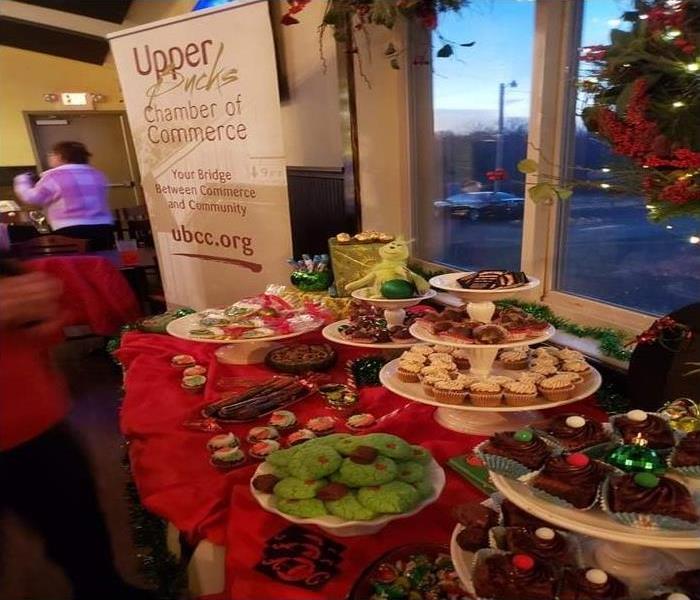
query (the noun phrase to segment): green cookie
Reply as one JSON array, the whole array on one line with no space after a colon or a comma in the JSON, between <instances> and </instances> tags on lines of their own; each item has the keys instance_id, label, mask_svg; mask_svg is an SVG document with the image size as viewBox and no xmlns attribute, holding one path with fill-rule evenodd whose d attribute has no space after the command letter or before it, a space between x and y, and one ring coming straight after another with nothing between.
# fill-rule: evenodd
<instances>
[{"instance_id":1,"label":"green cookie","mask_svg":"<svg viewBox=\"0 0 700 600\"><path fill-rule=\"evenodd\" d=\"M397 514L409 511L419 502L419 493L412 485L399 481L393 481L384 485L361 488L358 492L358 499L361 504L373 512Z\"/></svg>"},{"instance_id":2,"label":"green cookie","mask_svg":"<svg viewBox=\"0 0 700 600\"><path fill-rule=\"evenodd\" d=\"M306 481L291 477L287 477L278 482L274 488L274 494L280 498L289 499L307 499L315 497L316 492L328 482L324 480L310 480Z\"/></svg>"},{"instance_id":3,"label":"green cookie","mask_svg":"<svg viewBox=\"0 0 700 600\"><path fill-rule=\"evenodd\" d=\"M348 434L336 433L338 434L332 434L316 438L312 440L312 444L324 445L329 446L337 450L338 444L343 440L347 438L351 438L352 436Z\"/></svg>"},{"instance_id":4,"label":"green cookie","mask_svg":"<svg viewBox=\"0 0 700 600\"><path fill-rule=\"evenodd\" d=\"M269 465L269 472L274 475L281 479L292 477L287 467L273 465Z\"/></svg>"},{"instance_id":5,"label":"green cookie","mask_svg":"<svg viewBox=\"0 0 700 600\"><path fill-rule=\"evenodd\" d=\"M397 479L409 483L414 483L423 480L426 474L426 470L424 466L418 462L412 461L406 461L398 465L398 470Z\"/></svg>"},{"instance_id":6,"label":"green cookie","mask_svg":"<svg viewBox=\"0 0 700 600\"><path fill-rule=\"evenodd\" d=\"M360 487L384 484L394 480L397 473L397 465L393 460L387 457L378 456L375 461L369 464L360 464L353 462L350 458L343 459L339 472L337 481L345 484L351 487Z\"/></svg>"},{"instance_id":7,"label":"green cookie","mask_svg":"<svg viewBox=\"0 0 700 600\"><path fill-rule=\"evenodd\" d=\"M432 484L427 478L423 480L419 481L412 484L417 491L419 495L420 500L423 500L431 496L434 492L434 488Z\"/></svg>"},{"instance_id":8,"label":"green cookie","mask_svg":"<svg viewBox=\"0 0 700 600\"><path fill-rule=\"evenodd\" d=\"M300 499L302 500L278 498L276 501L276 508L281 512L294 516L304 518L311 518L323 516L328 514L322 501L314 498L310 499Z\"/></svg>"},{"instance_id":9,"label":"green cookie","mask_svg":"<svg viewBox=\"0 0 700 600\"><path fill-rule=\"evenodd\" d=\"M363 441L367 436L349 436L336 442L334 446L339 453L344 456L348 456L360 445L362 445Z\"/></svg>"},{"instance_id":10,"label":"green cookie","mask_svg":"<svg viewBox=\"0 0 700 600\"><path fill-rule=\"evenodd\" d=\"M325 502L326 509L331 514L346 520L359 521L365 521L373 519L378 515L361 505L354 493L349 493L338 500Z\"/></svg>"},{"instance_id":11,"label":"green cookie","mask_svg":"<svg viewBox=\"0 0 700 600\"><path fill-rule=\"evenodd\" d=\"M299 447L293 447L286 449L278 450L271 453L267 456L266 461L274 466L279 467L287 467L292 457L299 451Z\"/></svg>"},{"instance_id":12,"label":"green cookie","mask_svg":"<svg viewBox=\"0 0 700 600\"><path fill-rule=\"evenodd\" d=\"M409 444L399 437L389 434L377 433L364 436L363 445L368 445L377 449L382 455L387 456L393 459L404 460L411 458L411 449Z\"/></svg>"},{"instance_id":13,"label":"green cookie","mask_svg":"<svg viewBox=\"0 0 700 600\"><path fill-rule=\"evenodd\" d=\"M428 464L431 461L432 457L431 453L426 449L421 446L417 445L413 445L409 447L411 451L411 456L410 460L418 462L424 465Z\"/></svg>"},{"instance_id":14,"label":"green cookie","mask_svg":"<svg viewBox=\"0 0 700 600\"><path fill-rule=\"evenodd\" d=\"M322 445L302 445L289 461L288 470L295 477L302 480L317 480L329 475L337 470L341 463L342 459L340 455L330 446Z\"/></svg>"}]
</instances>

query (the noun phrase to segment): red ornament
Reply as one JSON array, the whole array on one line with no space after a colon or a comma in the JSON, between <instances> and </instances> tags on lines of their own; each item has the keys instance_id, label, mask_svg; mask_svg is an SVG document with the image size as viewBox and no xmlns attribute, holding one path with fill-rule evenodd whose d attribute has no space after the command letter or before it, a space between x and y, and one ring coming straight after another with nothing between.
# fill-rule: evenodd
<instances>
[{"instance_id":1,"label":"red ornament","mask_svg":"<svg viewBox=\"0 0 700 600\"><path fill-rule=\"evenodd\" d=\"M566 462L570 465L577 468L582 468L587 466L590 462L590 458L586 455L582 453L575 453L569 454L566 458Z\"/></svg>"},{"instance_id":2,"label":"red ornament","mask_svg":"<svg viewBox=\"0 0 700 600\"><path fill-rule=\"evenodd\" d=\"M512 559L512 565L520 571L529 571L533 569L535 565L535 561L531 556L524 554L515 554Z\"/></svg>"}]
</instances>

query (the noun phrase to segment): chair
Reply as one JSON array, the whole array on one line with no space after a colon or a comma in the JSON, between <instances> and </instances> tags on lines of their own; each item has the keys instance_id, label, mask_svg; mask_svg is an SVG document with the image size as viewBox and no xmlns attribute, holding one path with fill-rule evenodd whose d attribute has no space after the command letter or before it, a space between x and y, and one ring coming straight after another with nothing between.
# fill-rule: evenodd
<instances>
[{"instance_id":1,"label":"chair","mask_svg":"<svg viewBox=\"0 0 700 600\"><path fill-rule=\"evenodd\" d=\"M19 258L34 258L46 256L72 254L83 254L87 252L88 240L52 234L40 236L23 242L16 243L11 245L11 252Z\"/></svg>"}]
</instances>

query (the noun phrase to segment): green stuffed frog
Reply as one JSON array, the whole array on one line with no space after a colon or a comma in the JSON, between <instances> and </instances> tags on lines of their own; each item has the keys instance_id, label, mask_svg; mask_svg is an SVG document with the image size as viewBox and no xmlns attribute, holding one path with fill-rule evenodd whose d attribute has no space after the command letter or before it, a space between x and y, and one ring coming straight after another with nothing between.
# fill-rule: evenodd
<instances>
[{"instance_id":1,"label":"green stuffed frog","mask_svg":"<svg viewBox=\"0 0 700 600\"><path fill-rule=\"evenodd\" d=\"M346 284L345 288L348 293L363 288L370 288L368 298L401 297L406 298L411 296L414 288L419 295L425 294L430 286L424 278L410 270L407 266L409 255L408 243L399 238L381 247L378 251L381 259L364 277ZM405 281L409 286L400 284Z\"/></svg>"}]
</instances>

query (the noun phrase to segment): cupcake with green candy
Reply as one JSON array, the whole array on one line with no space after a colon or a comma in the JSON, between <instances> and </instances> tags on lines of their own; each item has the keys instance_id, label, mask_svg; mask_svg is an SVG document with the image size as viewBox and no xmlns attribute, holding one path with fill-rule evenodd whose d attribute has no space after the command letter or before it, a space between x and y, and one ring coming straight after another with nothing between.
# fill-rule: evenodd
<instances>
[{"instance_id":1,"label":"cupcake with green candy","mask_svg":"<svg viewBox=\"0 0 700 600\"><path fill-rule=\"evenodd\" d=\"M474 451L483 461L489 470L511 478L517 478L540 469L552 454L551 448L531 429L524 429L517 431L510 431L498 432L485 441L475 447Z\"/></svg>"}]
</instances>

